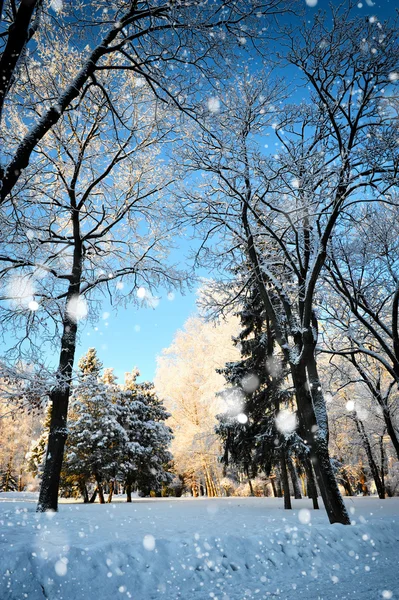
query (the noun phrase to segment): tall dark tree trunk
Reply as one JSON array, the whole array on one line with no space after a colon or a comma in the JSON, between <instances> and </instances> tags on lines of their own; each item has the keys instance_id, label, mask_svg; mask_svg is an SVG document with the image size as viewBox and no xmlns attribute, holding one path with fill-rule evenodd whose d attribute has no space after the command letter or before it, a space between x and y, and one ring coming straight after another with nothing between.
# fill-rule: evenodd
<instances>
[{"instance_id":1,"label":"tall dark tree trunk","mask_svg":"<svg viewBox=\"0 0 399 600\"><path fill-rule=\"evenodd\" d=\"M89 499L87 487L85 482L81 482L83 483L80 485L82 497L83 497L83 502L85 503L89 503Z\"/></svg>"},{"instance_id":2,"label":"tall dark tree trunk","mask_svg":"<svg viewBox=\"0 0 399 600\"><path fill-rule=\"evenodd\" d=\"M97 474L95 477L97 484L97 488L99 499L100 504L105 504L104 494L103 489L100 478Z\"/></svg>"},{"instance_id":3,"label":"tall dark tree trunk","mask_svg":"<svg viewBox=\"0 0 399 600\"><path fill-rule=\"evenodd\" d=\"M302 498L298 477L295 466L291 457L288 457L287 462L288 467L293 487L295 500L296 499L300 499Z\"/></svg>"},{"instance_id":4,"label":"tall dark tree trunk","mask_svg":"<svg viewBox=\"0 0 399 600\"><path fill-rule=\"evenodd\" d=\"M325 407L320 382L315 367L313 349L308 353L307 366L309 377L308 381L304 364L290 364L296 395L300 422L302 426L302 435L309 446L313 465L327 514L331 523L350 524L350 520L341 496L335 477L328 450L328 432L325 414ZM317 420L315 409L318 415Z\"/></svg>"},{"instance_id":5,"label":"tall dark tree trunk","mask_svg":"<svg viewBox=\"0 0 399 600\"><path fill-rule=\"evenodd\" d=\"M98 488L96 487L92 495L89 500L89 503L94 503L96 499L98 492Z\"/></svg>"},{"instance_id":6,"label":"tall dark tree trunk","mask_svg":"<svg viewBox=\"0 0 399 600\"><path fill-rule=\"evenodd\" d=\"M110 503L112 502L112 499L114 491L114 486L115 484L113 480L112 479L109 485L109 489L108 498L107 502Z\"/></svg>"},{"instance_id":7,"label":"tall dark tree trunk","mask_svg":"<svg viewBox=\"0 0 399 600\"><path fill-rule=\"evenodd\" d=\"M378 495L380 499L385 499L385 490L383 487L378 470L378 468L373 456L372 451L369 440L362 421L354 413L353 417L365 451L366 453L371 472L375 483Z\"/></svg>"},{"instance_id":8,"label":"tall dark tree trunk","mask_svg":"<svg viewBox=\"0 0 399 600\"><path fill-rule=\"evenodd\" d=\"M307 457L303 459L303 463L305 470L307 482L307 495L312 501L313 505L313 509L317 510L319 509L317 488L312 465L311 460Z\"/></svg>"},{"instance_id":9,"label":"tall dark tree trunk","mask_svg":"<svg viewBox=\"0 0 399 600\"><path fill-rule=\"evenodd\" d=\"M398 459L399 461L399 434L392 421L391 415L388 407L384 404L382 408L383 415L386 426L387 433L389 436L394 447Z\"/></svg>"},{"instance_id":10,"label":"tall dark tree trunk","mask_svg":"<svg viewBox=\"0 0 399 600\"><path fill-rule=\"evenodd\" d=\"M127 484L126 482L126 493L127 497L126 501L130 503L132 502L132 485L129 481Z\"/></svg>"},{"instance_id":11,"label":"tall dark tree trunk","mask_svg":"<svg viewBox=\"0 0 399 600\"><path fill-rule=\"evenodd\" d=\"M282 446L280 449L280 461L282 481L284 496L284 509L292 509L291 502L288 475L287 469L286 456L286 449Z\"/></svg>"},{"instance_id":12,"label":"tall dark tree trunk","mask_svg":"<svg viewBox=\"0 0 399 600\"><path fill-rule=\"evenodd\" d=\"M8 91L15 75L18 63L24 53L26 45L35 32L36 28L31 26L35 11L39 10L42 0L21 0L15 14L13 22L8 31L7 43L0 57L0 120L1 122L4 102ZM1 0L0 7L4 6Z\"/></svg>"},{"instance_id":13,"label":"tall dark tree trunk","mask_svg":"<svg viewBox=\"0 0 399 600\"><path fill-rule=\"evenodd\" d=\"M64 450L67 434L67 417L71 378L75 352L77 325L66 316L63 325L63 334L61 340L62 347L60 361L58 370L60 381L56 388L50 393L50 399L52 403L50 427L45 464L41 484L37 512L44 512L50 510L56 511L58 507L58 494Z\"/></svg>"},{"instance_id":14,"label":"tall dark tree trunk","mask_svg":"<svg viewBox=\"0 0 399 600\"><path fill-rule=\"evenodd\" d=\"M276 480L276 486L277 496L278 498L282 498L283 496L282 485L282 481L281 468L280 468L276 465L275 469L277 474Z\"/></svg>"},{"instance_id":15,"label":"tall dark tree trunk","mask_svg":"<svg viewBox=\"0 0 399 600\"><path fill-rule=\"evenodd\" d=\"M385 479L386 459L386 455L384 447L384 435L382 435L381 434L379 443L380 449L380 461L381 459L380 468L380 474L382 489L384 493L384 498L386 492Z\"/></svg>"},{"instance_id":16,"label":"tall dark tree trunk","mask_svg":"<svg viewBox=\"0 0 399 600\"><path fill-rule=\"evenodd\" d=\"M82 272L82 245L80 233L79 211L76 206L76 199L71 189L71 218L74 240L74 246L72 272L66 296L62 327L61 347L58 371L58 383L49 395L52 404L49 434L46 457L37 508L37 512L54 511L58 510L58 497L60 478L65 444L67 436L67 418L69 397L76 347L77 325L76 319L68 312L69 303L79 295Z\"/></svg>"}]
</instances>

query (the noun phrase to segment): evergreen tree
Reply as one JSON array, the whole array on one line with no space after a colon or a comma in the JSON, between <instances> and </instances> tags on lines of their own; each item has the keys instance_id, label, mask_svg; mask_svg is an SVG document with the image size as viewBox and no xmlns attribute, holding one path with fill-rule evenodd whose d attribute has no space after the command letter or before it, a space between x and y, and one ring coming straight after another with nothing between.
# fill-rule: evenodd
<instances>
[{"instance_id":1,"label":"evergreen tree","mask_svg":"<svg viewBox=\"0 0 399 600\"><path fill-rule=\"evenodd\" d=\"M100 502L104 503L103 488L103 482L115 478L127 440L126 432L120 423L120 407L116 397L116 385L108 385L101 380L100 375L102 366L96 355L95 349L91 348L88 352L79 362L78 382L72 394L69 434L64 461L64 473L68 476L78 476L87 479L94 478L99 494Z\"/></svg>"},{"instance_id":2,"label":"evergreen tree","mask_svg":"<svg viewBox=\"0 0 399 600\"><path fill-rule=\"evenodd\" d=\"M300 441L294 431L282 432L276 428L276 418L280 410L292 402L291 396L284 387L287 371L281 356L275 355L273 335L256 287L251 289L242 310L238 313L242 326L242 331L234 341L240 349L242 357L240 361L228 363L221 371L230 387L221 394L227 397L227 412L217 415L220 423L216 430L223 440L224 454L222 460L226 465L231 462L247 475L249 482L258 472L262 471L269 475L273 466L279 464L281 468L286 508L290 508L289 490L287 470L288 449ZM228 405L233 393L241 402L232 401L232 410L228 410Z\"/></svg>"},{"instance_id":3,"label":"evergreen tree","mask_svg":"<svg viewBox=\"0 0 399 600\"><path fill-rule=\"evenodd\" d=\"M171 454L168 450L172 437L171 429L163 422L170 416L157 396L152 383L146 382L137 384L138 370L134 369L131 373L126 374L122 407L122 422L129 441L125 447L124 458L119 467L119 472L126 487L127 495L127 502L131 501L131 492L133 487L138 488L143 494L148 495L150 491L159 492L163 484L167 485L174 477L166 470L172 458Z\"/></svg>"},{"instance_id":4,"label":"evergreen tree","mask_svg":"<svg viewBox=\"0 0 399 600\"><path fill-rule=\"evenodd\" d=\"M13 468L13 458L11 455L8 461L7 466L4 472L0 473L0 492L18 491L18 477L15 476Z\"/></svg>"}]
</instances>

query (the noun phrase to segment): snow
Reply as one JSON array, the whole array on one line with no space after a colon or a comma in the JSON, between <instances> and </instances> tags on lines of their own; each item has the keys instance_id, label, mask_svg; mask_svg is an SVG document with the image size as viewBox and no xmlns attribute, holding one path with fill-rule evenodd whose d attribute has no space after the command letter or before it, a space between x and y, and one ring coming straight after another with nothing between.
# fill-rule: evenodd
<instances>
[{"instance_id":1,"label":"snow","mask_svg":"<svg viewBox=\"0 0 399 600\"><path fill-rule=\"evenodd\" d=\"M297 420L296 413L295 413L285 409L278 412L275 421L276 427L279 432L283 434L289 434L296 430L298 424Z\"/></svg>"},{"instance_id":2,"label":"snow","mask_svg":"<svg viewBox=\"0 0 399 600\"><path fill-rule=\"evenodd\" d=\"M293 500L293 511L283 511L282 499L264 498L135 499L131 504L123 502L88 505L62 501L59 513L35 514L36 494L0 493L0 599L5 600L44 600L70 600L122 598L151 599L240 600L276 597L280 599L303 598L310 600L398 598L399 570L397 547L399 539L399 498L385 499L356 497L344 499L354 521L352 526L329 525L324 510L313 511L309 500Z\"/></svg>"},{"instance_id":3,"label":"snow","mask_svg":"<svg viewBox=\"0 0 399 600\"><path fill-rule=\"evenodd\" d=\"M86 318L88 314L88 308L86 300L83 296L77 295L73 295L69 301L66 309L69 317L72 320L76 323L78 321Z\"/></svg>"}]
</instances>

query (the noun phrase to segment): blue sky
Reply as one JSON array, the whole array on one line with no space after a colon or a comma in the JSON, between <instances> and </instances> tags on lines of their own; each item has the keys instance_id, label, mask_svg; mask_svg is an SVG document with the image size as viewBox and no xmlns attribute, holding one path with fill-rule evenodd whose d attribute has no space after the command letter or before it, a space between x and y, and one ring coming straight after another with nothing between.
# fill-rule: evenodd
<instances>
[{"instance_id":1,"label":"blue sky","mask_svg":"<svg viewBox=\"0 0 399 600\"><path fill-rule=\"evenodd\" d=\"M101 360L105 367L112 367L122 383L125 373L137 365L141 373L142 379L152 380L156 369L156 356L161 353L162 349L170 345L177 330L182 328L188 317L195 313L196 309L195 303L196 297L195 291L189 292L184 296L178 293L174 294L173 300L169 299L165 291L161 292L159 305L155 308L131 306L125 309L121 308L116 311L105 302L103 306L103 316L94 327L88 324L83 326L77 351L77 359L86 352L89 347L95 347ZM108 318L105 313L110 313Z\"/></svg>"},{"instance_id":2,"label":"blue sky","mask_svg":"<svg viewBox=\"0 0 399 600\"><path fill-rule=\"evenodd\" d=\"M196 313L196 289L187 292L184 296L175 291L173 299L168 295L166 290L159 290L160 301L156 308L140 307L133 305L115 311L107 301L103 303L99 321L94 325L90 323L80 323L80 338L76 356L78 360L90 347L95 347L104 366L113 368L120 381L123 381L124 373L137 366L141 373L143 379L152 380L156 369L156 359L163 349L170 345L176 332L183 327L186 320ZM398 0L385 0L375 3L370 0L359 0L357 7L360 17L375 15L380 19L394 16ZM319 8L328 8L328 0L319 0L316 6L307 8L310 16ZM187 255L190 243L184 238L177 252L183 257ZM211 277L212 273L201 271L202 276ZM316 0L307 0L310 5ZM331 4L337 4L335 0Z\"/></svg>"},{"instance_id":3,"label":"blue sky","mask_svg":"<svg viewBox=\"0 0 399 600\"><path fill-rule=\"evenodd\" d=\"M103 312L109 312L110 316L105 319L101 318L94 328L88 324L84 326L77 352L78 358L90 347L95 346L104 366L113 367L121 382L125 372L130 370L133 366L137 366L141 372L142 378L152 380L156 369L156 357L161 354L162 350L170 345L177 330L183 328L186 320L196 312L196 294L195 289L184 296L176 293L173 300L168 300L166 291L160 291L161 298L157 308L139 308L132 306L114 312L112 308L104 302ZM359 0L358 6L359 16L366 17L374 14L381 19L393 16L397 5L397 0L386 0L374 3L370 0ZM309 15L319 8L327 8L329 3L325 0L319 0L315 8L308 7ZM187 250L187 241L184 245Z\"/></svg>"}]
</instances>

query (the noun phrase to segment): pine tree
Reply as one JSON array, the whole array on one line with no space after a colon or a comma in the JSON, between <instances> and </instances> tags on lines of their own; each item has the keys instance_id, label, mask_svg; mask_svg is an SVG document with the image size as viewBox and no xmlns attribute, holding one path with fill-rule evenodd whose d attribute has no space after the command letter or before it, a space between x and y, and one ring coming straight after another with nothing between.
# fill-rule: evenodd
<instances>
[{"instance_id":1,"label":"pine tree","mask_svg":"<svg viewBox=\"0 0 399 600\"><path fill-rule=\"evenodd\" d=\"M18 477L15 476L13 468L13 456L10 456L8 461L7 466L4 472L0 473L0 492L18 491Z\"/></svg>"},{"instance_id":2,"label":"pine tree","mask_svg":"<svg viewBox=\"0 0 399 600\"><path fill-rule=\"evenodd\" d=\"M64 460L64 473L68 476L77 476L87 479L94 478L100 498L100 503L104 503L103 486L104 482L115 478L127 440L126 432L120 423L120 407L116 397L116 385L107 385L99 378L102 366L97 357L95 349L91 348L88 352L79 362L78 382L72 394L69 433Z\"/></svg>"},{"instance_id":3,"label":"pine tree","mask_svg":"<svg viewBox=\"0 0 399 600\"><path fill-rule=\"evenodd\" d=\"M224 442L224 454L222 461L227 465L230 461L246 474L249 480L262 470L268 476L274 465L280 464L284 490L285 507L290 509L290 501L287 468L289 448L300 442L295 432L281 433L276 427L276 417L280 409L292 402L292 398L285 388L286 369L281 357L275 354L273 335L256 287L252 287L244 306L238 314L242 325L242 331L234 341L240 348L242 357L239 361L227 364L221 371L230 387L221 394L228 398L232 394L242 398L238 413L233 401L233 409L218 416L220 423L216 430Z\"/></svg>"},{"instance_id":4,"label":"pine tree","mask_svg":"<svg viewBox=\"0 0 399 600\"><path fill-rule=\"evenodd\" d=\"M127 434L128 442L125 447L123 459L119 467L119 473L125 485L127 493L127 501L131 502L131 493L134 486L147 496L151 491L159 492L163 484L167 485L174 477L166 470L172 458L168 448L172 438L171 429L163 423L169 416L155 392L153 384L148 382L140 383L136 382L139 372L135 368L131 373L126 374L121 414L123 426Z\"/></svg>"}]
</instances>

